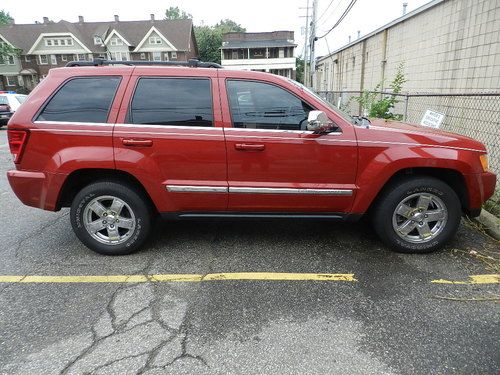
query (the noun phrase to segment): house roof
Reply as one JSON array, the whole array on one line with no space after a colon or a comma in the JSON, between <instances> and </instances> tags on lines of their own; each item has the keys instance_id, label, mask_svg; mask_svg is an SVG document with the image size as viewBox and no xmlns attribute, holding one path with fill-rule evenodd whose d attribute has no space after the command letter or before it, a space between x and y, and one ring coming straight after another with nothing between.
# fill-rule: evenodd
<instances>
[{"instance_id":1,"label":"house roof","mask_svg":"<svg viewBox=\"0 0 500 375\"><path fill-rule=\"evenodd\" d=\"M288 40L279 40L273 39L275 40L235 40L227 41L223 42L222 49L247 48L255 48L276 47L293 47L298 46L292 42Z\"/></svg>"},{"instance_id":2,"label":"house roof","mask_svg":"<svg viewBox=\"0 0 500 375\"><path fill-rule=\"evenodd\" d=\"M99 45L94 45L94 35L99 35L105 38L114 28L117 31L133 46L137 46L150 29L153 26L165 36L175 47L178 51L187 51L190 47L190 41L193 25L190 19L183 20L160 20L105 22L93 22L73 23L63 20L56 23L32 24L17 24L0 26L0 33L5 39L16 47L22 49L25 54L33 45L41 33L71 33L77 38L90 50L97 53L104 52L104 48Z\"/></svg>"}]
</instances>

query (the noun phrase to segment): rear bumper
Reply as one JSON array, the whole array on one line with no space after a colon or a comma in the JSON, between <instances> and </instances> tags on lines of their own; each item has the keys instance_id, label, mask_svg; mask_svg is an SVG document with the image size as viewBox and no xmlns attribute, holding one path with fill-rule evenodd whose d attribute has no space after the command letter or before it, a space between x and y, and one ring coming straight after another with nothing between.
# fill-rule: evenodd
<instances>
[{"instance_id":1,"label":"rear bumper","mask_svg":"<svg viewBox=\"0 0 500 375\"><path fill-rule=\"evenodd\" d=\"M483 173L468 175L465 176L468 188L469 198L469 206L466 213L470 216L473 217L479 216L481 209L482 204L487 200L494 194L496 183L496 174L489 172L483 172Z\"/></svg>"},{"instance_id":2,"label":"rear bumper","mask_svg":"<svg viewBox=\"0 0 500 375\"><path fill-rule=\"evenodd\" d=\"M55 211L59 192L65 177L64 175L39 172L12 170L7 172L7 176L12 189L21 202L26 205L51 211Z\"/></svg>"}]
</instances>

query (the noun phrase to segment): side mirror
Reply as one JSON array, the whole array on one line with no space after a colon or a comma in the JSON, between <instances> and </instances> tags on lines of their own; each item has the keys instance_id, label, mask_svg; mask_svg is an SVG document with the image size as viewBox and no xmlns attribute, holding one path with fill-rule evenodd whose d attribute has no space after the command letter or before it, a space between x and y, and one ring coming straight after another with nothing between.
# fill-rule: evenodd
<instances>
[{"instance_id":1,"label":"side mirror","mask_svg":"<svg viewBox=\"0 0 500 375\"><path fill-rule=\"evenodd\" d=\"M323 134L331 132L336 126L331 122L323 111L314 110L309 112L308 119L307 129L314 132L316 134Z\"/></svg>"}]
</instances>

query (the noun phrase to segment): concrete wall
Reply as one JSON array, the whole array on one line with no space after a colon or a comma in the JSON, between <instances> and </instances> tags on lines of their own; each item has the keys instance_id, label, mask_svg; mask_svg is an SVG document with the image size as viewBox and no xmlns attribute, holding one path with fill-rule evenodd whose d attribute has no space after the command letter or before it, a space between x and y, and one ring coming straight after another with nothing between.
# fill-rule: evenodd
<instances>
[{"instance_id":1,"label":"concrete wall","mask_svg":"<svg viewBox=\"0 0 500 375\"><path fill-rule=\"evenodd\" d=\"M385 86L393 78L397 68L402 61L405 65L404 73L408 81L404 86L404 91L417 92L466 92L499 90L500 83L500 0L445 0L434 6L373 35L353 42L342 49L318 61L313 87L318 91L329 90L353 90L372 89L385 78Z\"/></svg>"}]
</instances>

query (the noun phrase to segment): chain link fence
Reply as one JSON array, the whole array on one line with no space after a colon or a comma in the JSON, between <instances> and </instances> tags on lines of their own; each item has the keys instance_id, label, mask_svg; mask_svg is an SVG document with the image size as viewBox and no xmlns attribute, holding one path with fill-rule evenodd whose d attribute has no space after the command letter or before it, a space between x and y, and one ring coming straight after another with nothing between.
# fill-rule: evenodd
<instances>
[{"instance_id":1,"label":"chain link fence","mask_svg":"<svg viewBox=\"0 0 500 375\"><path fill-rule=\"evenodd\" d=\"M392 112L407 122L419 124L427 110L438 112L445 116L440 129L461 134L479 140L486 146L489 155L490 169L497 174L497 192L489 204L498 216L500 209L500 183L499 179L500 175L500 92L496 93L418 93L396 94L398 101ZM336 106L353 115L366 115L361 106L355 99L361 95L361 91L325 91L317 93ZM376 92L382 98L393 94L389 92Z\"/></svg>"}]
</instances>

